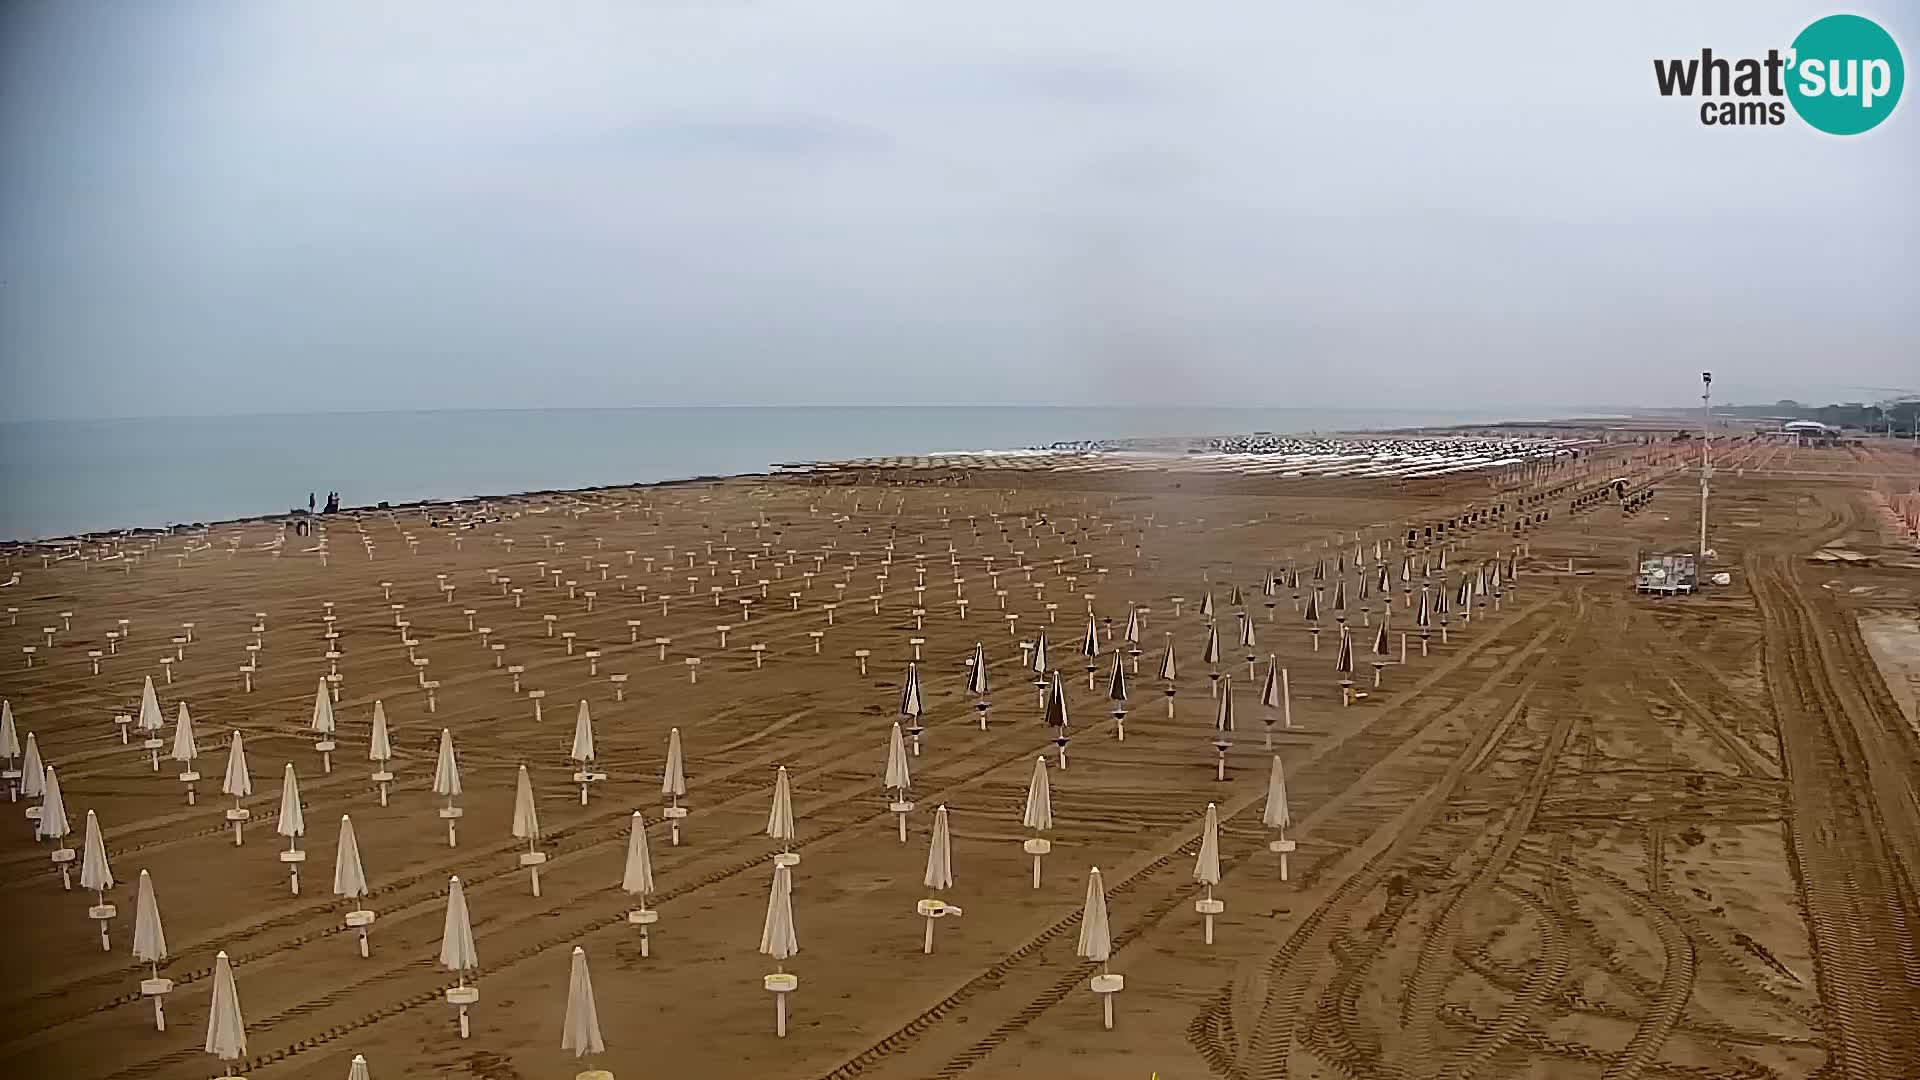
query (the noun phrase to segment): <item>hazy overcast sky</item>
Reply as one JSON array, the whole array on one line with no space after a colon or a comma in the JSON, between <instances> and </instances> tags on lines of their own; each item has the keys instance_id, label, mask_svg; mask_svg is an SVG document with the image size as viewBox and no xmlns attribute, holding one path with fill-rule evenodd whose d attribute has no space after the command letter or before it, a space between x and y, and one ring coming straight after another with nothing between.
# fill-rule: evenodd
<instances>
[{"instance_id":1,"label":"hazy overcast sky","mask_svg":"<svg viewBox=\"0 0 1920 1080\"><path fill-rule=\"evenodd\" d=\"M1911 4L1730 2L1296 4L1103 0L648 0L523 2L354 0L116 3L8 0L0 20L0 417L108 416L399 408L746 403L1007 403L1487 406L1690 402L1705 368L1725 398L1874 396L1850 387L1920 385L1920 91L1873 134L1838 140L1801 126L1718 129L1653 88L1654 56L1759 55L1835 9L1877 17L1920 61L1920 14Z\"/></svg>"}]
</instances>

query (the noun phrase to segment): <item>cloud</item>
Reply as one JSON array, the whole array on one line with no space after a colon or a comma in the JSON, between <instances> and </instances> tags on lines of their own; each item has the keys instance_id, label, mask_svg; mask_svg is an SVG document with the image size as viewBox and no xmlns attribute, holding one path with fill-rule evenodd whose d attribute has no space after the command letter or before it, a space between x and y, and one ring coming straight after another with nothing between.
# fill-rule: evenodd
<instances>
[{"instance_id":1,"label":"cloud","mask_svg":"<svg viewBox=\"0 0 1920 1080\"><path fill-rule=\"evenodd\" d=\"M723 157L736 156L785 158L877 153L894 149L898 142L886 132L862 124L820 115L714 111L706 114L667 116L638 122L607 135L608 144L620 150L675 157Z\"/></svg>"}]
</instances>

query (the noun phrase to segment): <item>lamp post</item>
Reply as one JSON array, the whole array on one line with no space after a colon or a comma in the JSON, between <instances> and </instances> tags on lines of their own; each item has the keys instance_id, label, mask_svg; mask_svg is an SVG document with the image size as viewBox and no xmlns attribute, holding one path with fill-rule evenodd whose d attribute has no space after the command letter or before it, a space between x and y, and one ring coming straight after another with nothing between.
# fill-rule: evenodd
<instances>
[{"instance_id":1,"label":"lamp post","mask_svg":"<svg viewBox=\"0 0 1920 1080\"><path fill-rule=\"evenodd\" d=\"M1703 407L1701 482L1701 502L1695 588L1699 587L1705 580L1708 555L1707 540L1707 520L1709 485L1712 469L1709 455L1711 415L1711 372L1702 372L1703 391L1702 395Z\"/></svg>"}]
</instances>

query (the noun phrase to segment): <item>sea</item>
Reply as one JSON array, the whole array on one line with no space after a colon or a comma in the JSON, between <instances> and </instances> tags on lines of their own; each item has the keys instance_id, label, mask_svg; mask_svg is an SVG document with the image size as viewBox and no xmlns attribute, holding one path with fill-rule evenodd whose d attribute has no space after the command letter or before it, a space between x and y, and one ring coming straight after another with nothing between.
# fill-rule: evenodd
<instances>
[{"instance_id":1,"label":"sea","mask_svg":"<svg viewBox=\"0 0 1920 1080\"><path fill-rule=\"evenodd\" d=\"M1460 410L987 406L822 406L381 412L0 422L0 541L52 538L105 530L248 518L306 508L309 493L340 492L343 507L765 472L772 464L865 456L1019 448L1077 439L1351 431L1498 422L1514 415ZM1528 410L1528 420L1577 415L1574 411Z\"/></svg>"}]
</instances>

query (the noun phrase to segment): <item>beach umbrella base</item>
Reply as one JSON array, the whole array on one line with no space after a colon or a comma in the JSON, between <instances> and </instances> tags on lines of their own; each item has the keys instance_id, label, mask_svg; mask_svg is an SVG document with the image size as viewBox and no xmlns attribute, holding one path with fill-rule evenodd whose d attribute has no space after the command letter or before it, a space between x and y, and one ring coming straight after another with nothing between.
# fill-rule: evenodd
<instances>
[{"instance_id":1,"label":"beach umbrella base","mask_svg":"<svg viewBox=\"0 0 1920 1080\"><path fill-rule=\"evenodd\" d=\"M902 800L889 803L889 811L896 815L898 824L898 835L900 843L906 843L908 838L907 817L915 808L915 803Z\"/></svg>"},{"instance_id":2,"label":"beach umbrella base","mask_svg":"<svg viewBox=\"0 0 1920 1080\"><path fill-rule=\"evenodd\" d=\"M464 810L460 807L449 806L438 809L438 816L447 822L448 843L450 848L457 846L457 821L463 816Z\"/></svg>"},{"instance_id":3,"label":"beach umbrella base","mask_svg":"<svg viewBox=\"0 0 1920 1080\"><path fill-rule=\"evenodd\" d=\"M111 952L111 947L108 924L117 915L115 905L103 903L89 907L88 918L100 923L102 950Z\"/></svg>"},{"instance_id":4,"label":"beach umbrella base","mask_svg":"<svg viewBox=\"0 0 1920 1080\"><path fill-rule=\"evenodd\" d=\"M458 1020L462 1039L470 1037L470 1026L469 1007L480 1000L479 988L470 986L456 986L445 991L444 997L447 1002L458 1009Z\"/></svg>"},{"instance_id":5,"label":"beach umbrella base","mask_svg":"<svg viewBox=\"0 0 1920 1080\"><path fill-rule=\"evenodd\" d=\"M288 865L290 876L290 889L292 894L297 896L300 892L299 874L301 865L306 861L307 852L296 849L278 852L279 861Z\"/></svg>"},{"instance_id":6,"label":"beach umbrella base","mask_svg":"<svg viewBox=\"0 0 1920 1080\"><path fill-rule=\"evenodd\" d=\"M251 814L248 809L241 807L235 807L225 811L224 818L233 825L235 846L241 846L243 841L243 823L250 819Z\"/></svg>"},{"instance_id":7,"label":"beach umbrella base","mask_svg":"<svg viewBox=\"0 0 1920 1080\"><path fill-rule=\"evenodd\" d=\"M1109 1031L1114 1027L1114 1015L1113 996L1125 988L1124 976L1118 974L1104 973L1091 978L1090 989L1101 997L1103 1009L1103 1027Z\"/></svg>"},{"instance_id":8,"label":"beach umbrella base","mask_svg":"<svg viewBox=\"0 0 1920 1080\"><path fill-rule=\"evenodd\" d=\"M51 854L51 861L60 869L63 880L63 887L70 890L72 886L71 877L71 867L77 856L76 850L69 848L55 849Z\"/></svg>"},{"instance_id":9,"label":"beach umbrella base","mask_svg":"<svg viewBox=\"0 0 1920 1080\"><path fill-rule=\"evenodd\" d=\"M522 852L518 857L518 864L529 871L532 896L537 898L541 896L539 872L539 867L547 862L548 858L547 853L539 851Z\"/></svg>"},{"instance_id":10,"label":"beach umbrella base","mask_svg":"<svg viewBox=\"0 0 1920 1080\"><path fill-rule=\"evenodd\" d=\"M580 786L580 801L582 806L588 805L589 795L589 789L592 784L603 781L607 779L607 773L584 769L572 774L572 781Z\"/></svg>"},{"instance_id":11,"label":"beach umbrella base","mask_svg":"<svg viewBox=\"0 0 1920 1080\"><path fill-rule=\"evenodd\" d=\"M783 1039L787 1033L787 995L797 989L798 983L797 976L789 973L777 973L764 976L763 983L766 990L774 994L776 999L776 1034Z\"/></svg>"},{"instance_id":12,"label":"beach umbrella base","mask_svg":"<svg viewBox=\"0 0 1920 1080\"><path fill-rule=\"evenodd\" d=\"M786 867L790 869L798 865L800 861L800 853L787 851L773 854L772 861L776 867Z\"/></svg>"},{"instance_id":13,"label":"beach umbrella base","mask_svg":"<svg viewBox=\"0 0 1920 1080\"><path fill-rule=\"evenodd\" d=\"M1211 946L1214 942L1214 927L1215 917L1223 913L1224 909L1224 902L1210 897L1195 901L1195 911L1204 917L1204 943Z\"/></svg>"},{"instance_id":14,"label":"beach umbrella base","mask_svg":"<svg viewBox=\"0 0 1920 1080\"><path fill-rule=\"evenodd\" d=\"M650 957L650 928L658 922L659 911L651 909L635 909L627 912L627 923L641 927L640 945L642 958Z\"/></svg>"},{"instance_id":15,"label":"beach umbrella base","mask_svg":"<svg viewBox=\"0 0 1920 1080\"><path fill-rule=\"evenodd\" d=\"M153 772L159 772L159 752L164 746L164 740L156 738L143 739L142 748L150 753Z\"/></svg>"},{"instance_id":16,"label":"beach umbrella base","mask_svg":"<svg viewBox=\"0 0 1920 1080\"><path fill-rule=\"evenodd\" d=\"M1051 844L1049 840L1037 837L1028 839L1023 842L1023 849L1025 853L1033 857L1033 888L1038 890L1041 886L1041 859L1051 851Z\"/></svg>"},{"instance_id":17,"label":"beach umbrella base","mask_svg":"<svg viewBox=\"0 0 1920 1080\"><path fill-rule=\"evenodd\" d=\"M388 805L388 785L394 781L394 774L383 769L371 774L370 780L379 787L380 805L384 807Z\"/></svg>"},{"instance_id":18,"label":"beach umbrella base","mask_svg":"<svg viewBox=\"0 0 1920 1080\"><path fill-rule=\"evenodd\" d=\"M1268 846L1270 851L1279 855L1279 866L1280 878L1283 882L1289 879L1289 855L1296 850L1296 842L1289 839L1279 839L1270 842Z\"/></svg>"},{"instance_id":19,"label":"beach umbrella base","mask_svg":"<svg viewBox=\"0 0 1920 1080\"><path fill-rule=\"evenodd\" d=\"M190 806L196 804L196 791L194 786L201 778L197 772L189 770L178 774L178 780L187 786L187 801Z\"/></svg>"},{"instance_id":20,"label":"beach umbrella base","mask_svg":"<svg viewBox=\"0 0 1920 1080\"><path fill-rule=\"evenodd\" d=\"M142 996L152 998L153 1002L156 1030L162 1032L166 1030L164 1007L164 998L173 988L173 981L167 978L155 977L141 981L139 991Z\"/></svg>"},{"instance_id":21,"label":"beach umbrella base","mask_svg":"<svg viewBox=\"0 0 1920 1080\"><path fill-rule=\"evenodd\" d=\"M323 774L330 774L331 768L331 754L336 748L336 744L331 741L320 741L315 744L314 749L322 755L323 761Z\"/></svg>"},{"instance_id":22,"label":"beach umbrella base","mask_svg":"<svg viewBox=\"0 0 1920 1080\"><path fill-rule=\"evenodd\" d=\"M375 912L363 909L347 912L344 923L348 928L358 930L359 948L362 957L367 958L370 954L370 949L367 929L375 922L377 917Z\"/></svg>"},{"instance_id":23,"label":"beach umbrella base","mask_svg":"<svg viewBox=\"0 0 1920 1080\"><path fill-rule=\"evenodd\" d=\"M671 842L675 847L681 843L681 822L687 818L689 812L687 808L678 806L670 806L663 809L663 817L668 820L670 828Z\"/></svg>"},{"instance_id":24,"label":"beach umbrella base","mask_svg":"<svg viewBox=\"0 0 1920 1080\"><path fill-rule=\"evenodd\" d=\"M947 904L939 899L929 898L917 902L916 912L926 919L926 924L923 945L923 954L933 953L934 926L936 920L947 916L960 917L963 913L960 907Z\"/></svg>"}]
</instances>

